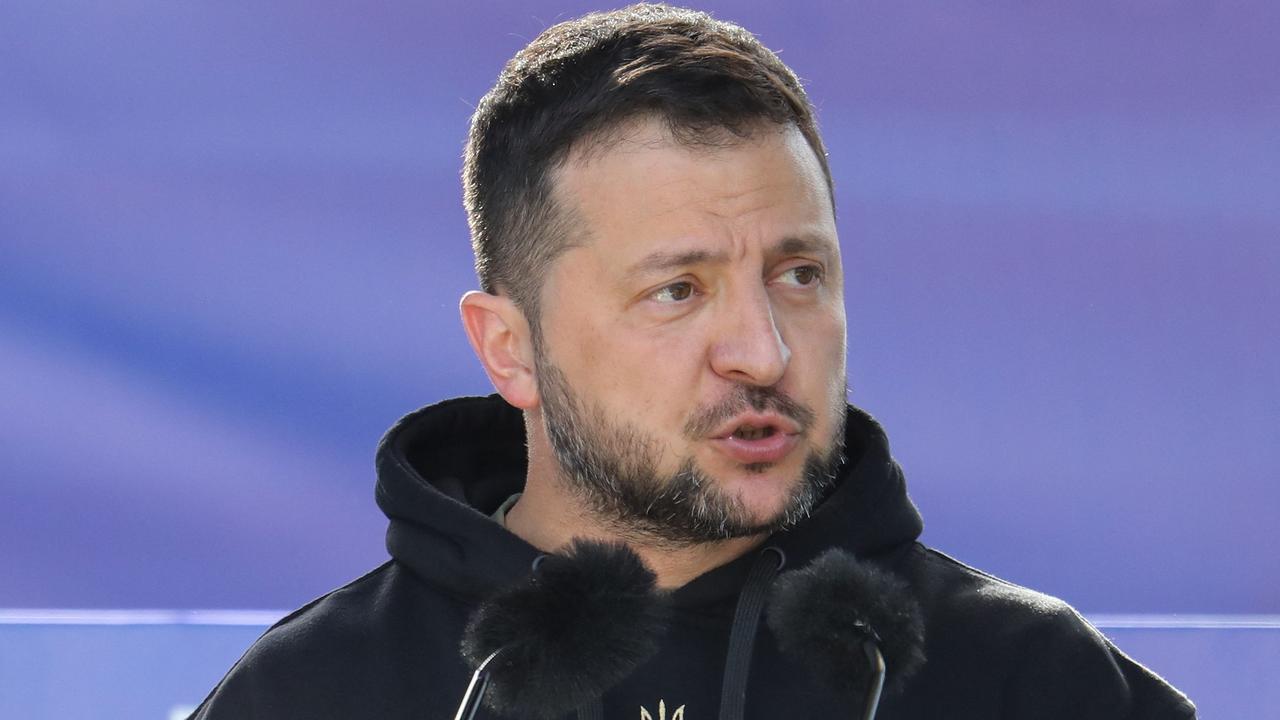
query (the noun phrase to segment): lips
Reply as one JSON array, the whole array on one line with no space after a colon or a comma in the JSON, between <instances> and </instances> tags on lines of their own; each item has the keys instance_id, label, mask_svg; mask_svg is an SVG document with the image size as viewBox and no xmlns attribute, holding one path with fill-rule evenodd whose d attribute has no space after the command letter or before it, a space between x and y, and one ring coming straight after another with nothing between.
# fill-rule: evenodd
<instances>
[{"instance_id":1,"label":"lips","mask_svg":"<svg viewBox=\"0 0 1280 720\"><path fill-rule=\"evenodd\" d=\"M720 426L709 438L710 444L718 451L740 464L752 464L777 463L789 455L799 442L801 429L793 420L775 413L747 413L738 416Z\"/></svg>"}]
</instances>

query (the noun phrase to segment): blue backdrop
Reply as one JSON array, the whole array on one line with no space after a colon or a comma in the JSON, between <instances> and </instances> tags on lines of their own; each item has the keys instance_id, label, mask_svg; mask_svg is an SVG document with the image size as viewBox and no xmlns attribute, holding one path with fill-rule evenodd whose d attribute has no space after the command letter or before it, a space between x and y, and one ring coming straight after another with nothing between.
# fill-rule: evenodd
<instances>
[{"instance_id":1,"label":"blue backdrop","mask_svg":"<svg viewBox=\"0 0 1280 720\"><path fill-rule=\"evenodd\" d=\"M468 115L508 57L549 24L587 10L592 3L254 2L18 2L0 6L0 607L292 608L381 562L384 520L373 505L372 451L381 432L406 410L452 395L489 392L456 321L456 298L475 285L457 175ZM1280 6L1269 2L1211 3L1184 1L1149 3L696 3L755 31L807 80L831 152L847 267L852 398L884 421L926 522L925 540L1005 578L1059 595L1089 612L1280 613L1280 482L1280 43Z\"/></svg>"}]
</instances>

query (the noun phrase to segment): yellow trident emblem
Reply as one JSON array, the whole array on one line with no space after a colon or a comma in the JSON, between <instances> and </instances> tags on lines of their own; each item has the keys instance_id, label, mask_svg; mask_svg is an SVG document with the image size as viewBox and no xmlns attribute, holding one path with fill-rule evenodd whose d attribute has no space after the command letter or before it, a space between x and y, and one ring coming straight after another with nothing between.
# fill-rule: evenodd
<instances>
[{"instance_id":1,"label":"yellow trident emblem","mask_svg":"<svg viewBox=\"0 0 1280 720\"><path fill-rule=\"evenodd\" d=\"M684 720L684 714L685 706L683 705L676 709L669 719L666 714L665 701L660 700L658 708L658 715L656 720ZM652 714L642 706L640 709L640 720L655 720Z\"/></svg>"}]
</instances>

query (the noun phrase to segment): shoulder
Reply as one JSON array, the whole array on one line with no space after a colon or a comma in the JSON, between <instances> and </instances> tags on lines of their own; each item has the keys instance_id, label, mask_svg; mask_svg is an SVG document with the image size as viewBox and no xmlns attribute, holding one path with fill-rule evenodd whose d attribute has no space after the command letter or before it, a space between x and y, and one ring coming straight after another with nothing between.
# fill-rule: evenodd
<instances>
[{"instance_id":1,"label":"shoulder","mask_svg":"<svg viewBox=\"0 0 1280 720\"><path fill-rule=\"evenodd\" d=\"M431 688L423 685L422 677L440 677L447 685L447 694L453 694L466 670L459 658L450 616L464 612L456 602L425 587L392 560L360 578L299 608L268 629L244 654L192 716L193 720L220 720L224 718L328 718L372 716L388 717L418 704L411 695L426 703ZM385 713L375 712L382 703L391 703Z\"/></svg>"},{"instance_id":2,"label":"shoulder","mask_svg":"<svg viewBox=\"0 0 1280 720\"><path fill-rule=\"evenodd\" d=\"M1004 580L965 564L943 553L917 542L899 569L911 581L928 613L952 623L959 622L974 629L982 628L1007 640L1029 633L1062 631L1071 634L1079 628L1079 616L1071 606L1057 598Z\"/></svg>"},{"instance_id":3,"label":"shoulder","mask_svg":"<svg viewBox=\"0 0 1280 720\"><path fill-rule=\"evenodd\" d=\"M977 662L998 680L1000 701L1011 717L1194 718L1194 706L1180 693L1120 651L1070 605L1061 599L1000 579L917 543L899 568L917 590L926 620L926 654L935 671L965 662Z\"/></svg>"}]
</instances>

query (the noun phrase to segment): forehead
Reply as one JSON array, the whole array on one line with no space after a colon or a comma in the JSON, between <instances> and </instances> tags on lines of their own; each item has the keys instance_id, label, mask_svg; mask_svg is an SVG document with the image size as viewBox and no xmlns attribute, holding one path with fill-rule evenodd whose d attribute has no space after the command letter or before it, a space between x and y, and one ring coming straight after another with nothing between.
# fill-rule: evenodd
<instances>
[{"instance_id":1,"label":"forehead","mask_svg":"<svg viewBox=\"0 0 1280 720\"><path fill-rule=\"evenodd\" d=\"M823 169L800 131L793 126L764 125L742 138L725 132L694 144L677 141L660 119L640 119L610 131L606 137L596 138L573 149L555 175L556 195L563 207L572 211L583 231L579 244L626 255L651 252L653 245L715 244L775 241L793 236L826 237L835 245L835 229L830 196Z\"/></svg>"}]
</instances>

